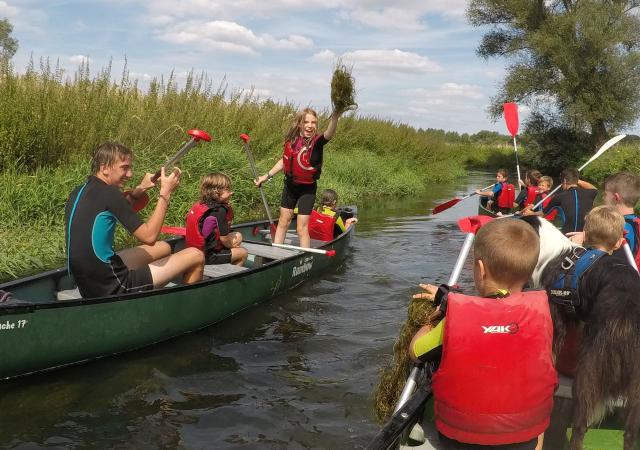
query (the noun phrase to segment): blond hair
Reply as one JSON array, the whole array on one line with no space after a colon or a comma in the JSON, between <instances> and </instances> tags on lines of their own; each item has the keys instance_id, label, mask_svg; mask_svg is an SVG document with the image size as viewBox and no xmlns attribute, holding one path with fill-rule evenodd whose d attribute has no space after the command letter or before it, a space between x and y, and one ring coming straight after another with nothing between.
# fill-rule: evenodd
<instances>
[{"instance_id":1,"label":"blond hair","mask_svg":"<svg viewBox=\"0 0 640 450\"><path fill-rule=\"evenodd\" d=\"M546 182L549 186L550 190L554 185L553 178L549 176L541 176L538 182L538 186L541 183Z\"/></svg>"},{"instance_id":2,"label":"blond hair","mask_svg":"<svg viewBox=\"0 0 640 450\"><path fill-rule=\"evenodd\" d=\"M585 246L598 246L602 247L607 251L611 251L615 249L618 242L624 235L624 229L625 221L623 216L617 210L614 206L607 205L603 205L594 208L586 215L584 227L584 242Z\"/></svg>"},{"instance_id":3,"label":"blond hair","mask_svg":"<svg viewBox=\"0 0 640 450\"><path fill-rule=\"evenodd\" d=\"M302 134L302 129L304 125L304 121L307 114L312 114L318 121L318 116L316 111L310 108L306 108L301 111L297 113L294 122L289 129L285 137L285 141L293 142L295 139Z\"/></svg>"},{"instance_id":4,"label":"blond hair","mask_svg":"<svg viewBox=\"0 0 640 450\"><path fill-rule=\"evenodd\" d=\"M626 207L634 207L640 198L640 177L632 172L624 171L610 176L605 180L604 185L605 190L615 194L617 193Z\"/></svg>"},{"instance_id":5,"label":"blond hair","mask_svg":"<svg viewBox=\"0 0 640 450\"><path fill-rule=\"evenodd\" d=\"M101 166L112 167L118 160L122 160L128 156L132 157L132 151L122 144L114 142L106 142L96 147L91 162L91 173L94 175L100 171Z\"/></svg>"},{"instance_id":6,"label":"blond hair","mask_svg":"<svg viewBox=\"0 0 640 450\"><path fill-rule=\"evenodd\" d=\"M483 226L476 235L474 247L474 262L481 260L494 281L506 285L511 285L520 282L524 285L530 278L538 260L540 244L538 235L528 223L518 219L496 219Z\"/></svg>"},{"instance_id":7,"label":"blond hair","mask_svg":"<svg viewBox=\"0 0 640 450\"><path fill-rule=\"evenodd\" d=\"M219 172L215 172L207 175L202 178L200 188L200 202L208 204L217 202L220 200L220 196L223 190L227 189L231 190L231 179L226 175Z\"/></svg>"}]
</instances>

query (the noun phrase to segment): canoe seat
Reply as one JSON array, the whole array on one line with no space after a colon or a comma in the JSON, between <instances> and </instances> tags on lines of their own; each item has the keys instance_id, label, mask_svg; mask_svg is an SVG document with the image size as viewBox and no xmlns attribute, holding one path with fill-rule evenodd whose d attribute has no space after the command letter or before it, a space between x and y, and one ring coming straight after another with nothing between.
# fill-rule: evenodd
<instances>
[{"instance_id":1,"label":"canoe seat","mask_svg":"<svg viewBox=\"0 0 640 450\"><path fill-rule=\"evenodd\" d=\"M298 246L300 245L300 241L296 232L294 231L288 231L285 237L284 244ZM321 240L311 239L311 248L319 248L326 244L326 242ZM271 236L268 230L260 230L259 232L267 241L271 241Z\"/></svg>"},{"instance_id":2,"label":"canoe seat","mask_svg":"<svg viewBox=\"0 0 640 450\"><path fill-rule=\"evenodd\" d=\"M57 300L61 301L66 300L71 300L80 299L82 298L79 292L79 290L77 287L74 289L65 290L59 291L57 293Z\"/></svg>"},{"instance_id":3,"label":"canoe seat","mask_svg":"<svg viewBox=\"0 0 640 450\"><path fill-rule=\"evenodd\" d=\"M299 251L273 247L267 245L263 245L251 243L242 243L242 247L246 248L249 254L266 258L273 259L283 259L293 255L299 254Z\"/></svg>"},{"instance_id":4,"label":"canoe seat","mask_svg":"<svg viewBox=\"0 0 640 450\"><path fill-rule=\"evenodd\" d=\"M219 277L243 271L247 270L247 267L239 266L227 263L228 264L206 265L204 267L204 275L212 278Z\"/></svg>"}]
</instances>

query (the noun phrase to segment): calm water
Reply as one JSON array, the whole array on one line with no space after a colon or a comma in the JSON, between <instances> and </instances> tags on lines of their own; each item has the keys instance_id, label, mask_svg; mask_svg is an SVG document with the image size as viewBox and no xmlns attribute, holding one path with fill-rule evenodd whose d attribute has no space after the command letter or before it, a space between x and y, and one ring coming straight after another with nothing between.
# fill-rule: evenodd
<instances>
[{"instance_id":1,"label":"calm water","mask_svg":"<svg viewBox=\"0 0 640 450\"><path fill-rule=\"evenodd\" d=\"M488 183L490 175L474 174L459 185L437 186L423 198L398 201L376 201L359 205L360 220L350 253L343 264L319 279L203 331L127 355L12 382L0 383L0 448L23 449L59 449L94 448L142 449L169 448L200 449L335 449L364 447L377 432L371 397L380 369L391 353L393 342L406 316L406 306L418 283L427 281L446 282L463 240L454 220L475 213L476 201L470 200L434 217L427 215L434 204Z\"/></svg>"}]
</instances>

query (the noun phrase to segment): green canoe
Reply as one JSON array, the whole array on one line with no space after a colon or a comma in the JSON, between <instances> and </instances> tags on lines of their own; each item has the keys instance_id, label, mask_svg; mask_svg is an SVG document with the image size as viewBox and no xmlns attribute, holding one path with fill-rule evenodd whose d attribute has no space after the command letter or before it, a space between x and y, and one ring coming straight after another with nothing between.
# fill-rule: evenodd
<instances>
[{"instance_id":1,"label":"green canoe","mask_svg":"<svg viewBox=\"0 0 640 450\"><path fill-rule=\"evenodd\" d=\"M348 243L354 231L353 226L331 242L312 241L312 247L335 250L337 257L273 247L268 242L269 222L263 221L235 225L234 230L242 232L249 255L245 269L227 264L205 267L205 280L192 285L177 285L140 293L89 299L81 299L65 267L2 284L0 289L11 293L13 299L0 304L0 380L22 376L84 362L137 349L209 326L253 305L265 301L306 281L339 262L348 250ZM168 240L177 251L184 246L182 237ZM297 246L297 236L289 231L285 242ZM295 231L295 220L291 226Z\"/></svg>"}]
</instances>

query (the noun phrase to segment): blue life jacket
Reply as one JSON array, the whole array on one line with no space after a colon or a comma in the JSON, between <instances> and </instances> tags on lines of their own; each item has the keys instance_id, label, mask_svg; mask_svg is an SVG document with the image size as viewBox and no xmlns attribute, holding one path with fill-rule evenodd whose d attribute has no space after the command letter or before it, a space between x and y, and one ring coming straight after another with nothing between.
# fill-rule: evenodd
<instances>
[{"instance_id":1,"label":"blue life jacket","mask_svg":"<svg viewBox=\"0 0 640 450\"><path fill-rule=\"evenodd\" d=\"M596 261L607 253L597 249L586 249L582 247L575 247L571 255L566 257L562 264L562 270L548 289L548 296L550 301L568 309L570 313L574 314L581 318L583 312L581 309L582 304L579 293L579 284L580 280L590 269Z\"/></svg>"}]
</instances>

